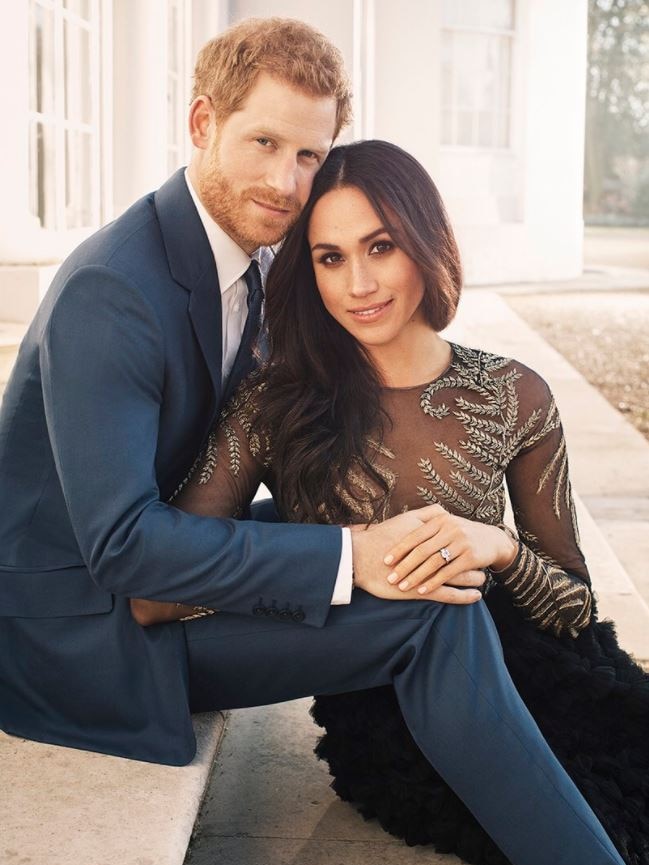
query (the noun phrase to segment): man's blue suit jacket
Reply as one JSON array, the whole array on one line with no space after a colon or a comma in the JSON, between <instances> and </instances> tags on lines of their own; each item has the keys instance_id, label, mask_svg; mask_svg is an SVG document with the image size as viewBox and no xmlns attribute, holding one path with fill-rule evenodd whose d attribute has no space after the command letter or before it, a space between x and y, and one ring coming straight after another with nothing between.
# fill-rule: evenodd
<instances>
[{"instance_id":1,"label":"man's blue suit jacket","mask_svg":"<svg viewBox=\"0 0 649 865\"><path fill-rule=\"evenodd\" d=\"M337 528L212 519L186 514L165 503L189 471L221 404L221 300L213 254L181 170L154 194L146 197L79 247L61 267L22 344L0 414L0 728L23 737L163 763L183 764L191 760L196 747L190 718L185 628L179 623L142 628L130 617L128 597L141 597L208 606L226 612L251 615L255 606L276 602L304 612L304 625L322 626L327 618L340 555L340 532Z\"/></svg>"}]
</instances>

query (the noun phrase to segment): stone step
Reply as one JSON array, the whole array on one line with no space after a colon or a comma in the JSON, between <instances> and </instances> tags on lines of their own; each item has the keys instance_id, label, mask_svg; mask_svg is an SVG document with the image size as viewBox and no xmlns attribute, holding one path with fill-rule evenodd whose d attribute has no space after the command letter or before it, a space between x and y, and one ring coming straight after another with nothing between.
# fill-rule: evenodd
<instances>
[{"instance_id":1,"label":"stone step","mask_svg":"<svg viewBox=\"0 0 649 865\"><path fill-rule=\"evenodd\" d=\"M108 865L182 865L197 815L200 808L224 728L224 715L216 712L195 715L193 720L197 741L197 755L189 766L181 767L165 766L23 740L0 732L0 760L3 781L0 854L1 865Z\"/></svg>"}]
</instances>

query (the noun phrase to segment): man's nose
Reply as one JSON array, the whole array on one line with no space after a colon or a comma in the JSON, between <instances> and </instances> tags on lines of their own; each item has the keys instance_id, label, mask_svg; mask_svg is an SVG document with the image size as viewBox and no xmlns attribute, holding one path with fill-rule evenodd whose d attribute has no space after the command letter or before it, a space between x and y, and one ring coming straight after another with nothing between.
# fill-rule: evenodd
<instances>
[{"instance_id":1,"label":"man's nose","mask_svg":"<svg viewBox=\"0 0 649 865\"><path fill-rule=\"evenodd\" d=\"M266 182L276 193L285 197L294 197L297 187L297 175L298 167L296 159L291 155L281 156L278 155L272 166L267 173Z\"/></svg>"}]
</instances>

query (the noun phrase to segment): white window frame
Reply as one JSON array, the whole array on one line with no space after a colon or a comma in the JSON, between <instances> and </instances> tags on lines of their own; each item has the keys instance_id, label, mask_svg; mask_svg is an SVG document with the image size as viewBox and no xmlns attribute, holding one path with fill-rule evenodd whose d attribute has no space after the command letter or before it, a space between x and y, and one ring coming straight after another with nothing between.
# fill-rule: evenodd
<instances>
[{"instance_id":1,"label":"white window frame","mask_svg":"<svg viewBox=\"0 0 649 865\"><path fill-rule=\"evenodd\" d=\"M520 18L517 0L512 0L513 28L496 28L477 24L471 25L442 23L441 38L453 40L454 34L470 34L488 37L493 36L509 40L509 79L507 83L508 98L506 111L493 111L492 142L495 137L495 123L498 115L507 114L507 142L503 145L482 145L478 143L478 109L473 109L472 132L472 144L457 143L457 116L459 111L456 96L457 78L452 74L452 91L449 103L445 103L443 93L440 102L440 147L446 151L453 151L506 154L511 153L514 148L514 133L513 120L515 97L515 71L517 64L517 41ZM442 115L447 112L451 112L452 132L452 142L444 141L444 124Z\"/></svg>"},{"instance_id":2,"label":"white window frame","mask_svg":"<svg viewBox=\"0 0 649 865\"><path fill-rule=\"evenodd\" d=\"M29 167L30 211L39 222L42 234L54 234L73 242L100 226L105 213L101 211L106 170L102 166L103 145L102 134L102 119L106 114L106 89L102 71L102 60L105 54L103 25L107 6L106 0L88 0L90 12L87 22L64 5L64 0L30 0L29 33L30 46L33 38L31 10L38 7L53 13L54 55L53 110L48 113L38 112L30 104L28 112L30 151L32 155ZM68 119L65 115L64 21L68 21L90 33L90 67L87 71L90 85L90 121L86 123ZM66 210L66 159L65 134L78 131L90 136L90 219L87 225L69 228ZM52 218L49 224L41 224L38 212L34 210L34 190L39 180L35 173L35 143L33 131L38 123L50 126L54 137L54 159L49 168L53 171L55 199ZM30 68L30 83L36 70Z\"/></svg>"}]
</instances>

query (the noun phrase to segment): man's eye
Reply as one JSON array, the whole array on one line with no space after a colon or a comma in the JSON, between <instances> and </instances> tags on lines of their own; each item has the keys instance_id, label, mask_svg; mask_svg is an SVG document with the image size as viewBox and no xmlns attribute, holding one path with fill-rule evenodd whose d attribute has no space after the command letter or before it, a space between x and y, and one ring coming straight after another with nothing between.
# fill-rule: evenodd
<instances>
[{"instance_id":1,"label":"man's eye","mask_svg":"<svg viewBox=\"0 0 649 865\"><path fill-rule=\"evenodd\" d=\"M312 151L304 150L300 152L301 156L310 161L315 161L319 163L320 159L319 155Z\"/></svg>"},{"instance_id":2,"label":"man's eye","mask_svg":"<svg viewBox=\"0 0 649 865\"><path fill-rule=\"evenodd\" d=\"M259 137L255 140L263 146L268 146L272 144L271 140L268 138L263 137Z\"/></svg>"}]
</instances>

